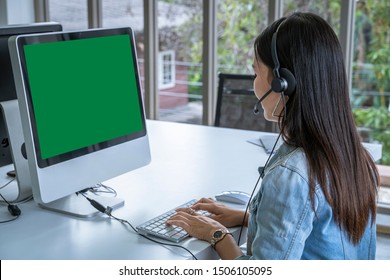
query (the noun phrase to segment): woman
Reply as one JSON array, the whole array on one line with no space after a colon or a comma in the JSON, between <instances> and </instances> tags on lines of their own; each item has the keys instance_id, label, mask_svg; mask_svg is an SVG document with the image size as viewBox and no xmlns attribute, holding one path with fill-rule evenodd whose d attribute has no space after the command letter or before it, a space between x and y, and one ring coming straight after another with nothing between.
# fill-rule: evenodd
<instances>
[{"instance_id":1,"label":"woman","mask_svg":"<svg viewBox=\"0 0 390 280\"><path fill-rule=\"evenodd\" d=\"M256 77L254 81L254 90L261 103L267 120L278 122L284 142L266 166L260 189L251 202L248 213L230 209L209 199L202 199L190 209L182 209L167 223L182 227L192 236L211 242L222 259L374 259L376 248L376 229L375 224L378 175L374 161L362 146L353 121L342 53L337 37L330 26L319 16L309 13L295 13L286 18L279 19L263 31L256 39L254 46L255 55L253 66ZM228 227L239 225L248 226L247 253L242 252L231 235L226 232ZM209 217L197 216L193 211L202 209L213 214Z\"/></svg>"}]
</instances>

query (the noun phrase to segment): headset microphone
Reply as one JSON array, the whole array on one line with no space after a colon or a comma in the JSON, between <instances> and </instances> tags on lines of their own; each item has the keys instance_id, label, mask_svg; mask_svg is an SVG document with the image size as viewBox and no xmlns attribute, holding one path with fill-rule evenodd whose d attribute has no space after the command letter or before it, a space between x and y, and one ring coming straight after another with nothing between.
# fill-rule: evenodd
<instances>
[{"instance_id":1,"label":"headset microphone","mask_svg":"<svg viewBox=\"0 0 390 280\"><path fill-rule=\"evenodd\" d=\"M258 107L261 102L272 92L272 88L264 94L257 102L254 107L253 111L254 115L258 115L259 114L259 110Z\"/></svg>"}]
</instances>

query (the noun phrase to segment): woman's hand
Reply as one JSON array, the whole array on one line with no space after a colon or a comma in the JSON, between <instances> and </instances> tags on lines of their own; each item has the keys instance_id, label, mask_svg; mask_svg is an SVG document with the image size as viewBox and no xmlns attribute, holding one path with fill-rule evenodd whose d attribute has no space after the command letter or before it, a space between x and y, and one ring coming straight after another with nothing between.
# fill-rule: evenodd
<instances>
[{"instance_id":1,"label":"woman's hand","mask_svg":"<svg viewBox=\"0 0 390 280\"><path fill-rule=\"evenodd\" d=\"M202 198L190 208L181 208L177 209L177 213L168 220L167 224L181 227L185 230L192 236L203 240L210 241L211 237L215 230L228 227L238 226L247 224L247 216L244 222L244 211L230 208L209 198ZM200 210L210 212L209 216L202 215L195 212Z\"/></svg>"},{"instance_id":2,"label":"woman's hand","mask_svg":"<svg viewBox=\"0 0 390 280\"><path fill-rule=\"evenodd\" d=\"M247 226L247 216L244 221L244 215L245 211L241 210L233 209L215 201L209 198L202 198L190 208L196 211L201 210L209 212L212 215L208 216L226 227L240 226L242 225Z\"/></svg>"},{"instance_id":3,"label":"woman's hand","mask_svg":"<svg viewBox=\"0 0 390 280\"><path fill-rule=\"evenodd\" d=\"M168 225L174 225L183 228L189 235L205 241L210 242L213 234L216 230L226 228L218 222L208 217L197 214L190 208L182 208L184 209L178 210L177 214L173 215L167 222Z\"/></svg>"},{"instance_id":4,"label":"woman's hand","mask_svg":"<svg viewBox=\"0 0 390 280\"><path fill-rule=\"evenodd\" d=\"M244 211L232 209L211 199L203 198L189 208L183 208L177 209L177 214L173 215L167 222L167 224L177 226L183 228L190 236L210 242L215 231L221 229L226 229L225 227L237 226L242 224L244 219ZM231 235L227 235L224 239L217 243L215 248L222 259L232 259L236 258L242 254L240 249ZM198 210L208 211L211 215L207 216L197 213ZM244 224L245 226L247 223L247 215Z\"/></svg>"}]
</instances>

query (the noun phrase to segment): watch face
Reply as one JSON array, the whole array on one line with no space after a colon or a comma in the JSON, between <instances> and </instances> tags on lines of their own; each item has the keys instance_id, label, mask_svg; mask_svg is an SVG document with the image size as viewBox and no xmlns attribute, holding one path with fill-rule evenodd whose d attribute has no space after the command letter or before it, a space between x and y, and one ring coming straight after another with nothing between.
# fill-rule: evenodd
<instances>
[{"instance_id":1,"label":"watch face","mask_svg":"<svg viewBox=\"0 0 390 280\"><path fill-rule=\"evenodd\" d=\"M216 230L218 231L214 232L213 237L216 238L220 238L222 236L223 232L220 230Z\"/></svg>"}]
</instances>

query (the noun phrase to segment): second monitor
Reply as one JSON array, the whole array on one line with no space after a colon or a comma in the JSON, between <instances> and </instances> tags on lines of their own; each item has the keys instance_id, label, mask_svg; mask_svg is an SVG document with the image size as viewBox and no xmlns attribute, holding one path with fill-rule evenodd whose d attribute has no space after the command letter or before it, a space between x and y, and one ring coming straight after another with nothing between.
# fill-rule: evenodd
<instances>
[{"instance_id":1,"label":"second monitor","mask_svg":"<svg viewBox=\"0 0 390 280\"><path fill-rule=\"evenodd\" d=\"M27 167L27 163L20 159L21 157L19 144L24 142L20 123L19 110L14 108L11 101L17 99L14 79L9 51L8 41L10 37L18 35L41 33L62 31L62 25L55 22L44 22L40 23L16 24L1 26L0 30L0 112L0 178L1 186L8 185L1 192L9 202L17 202L25 199L31 196L31 186ZM14 174L17 168L19 175L9 184L8 184L12 178L6 174ZM9 138L12 133L12 139Z\"/></svg>"}]
</instances>

